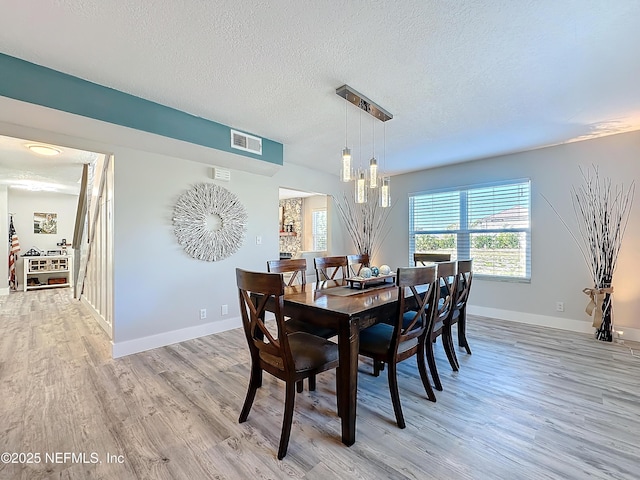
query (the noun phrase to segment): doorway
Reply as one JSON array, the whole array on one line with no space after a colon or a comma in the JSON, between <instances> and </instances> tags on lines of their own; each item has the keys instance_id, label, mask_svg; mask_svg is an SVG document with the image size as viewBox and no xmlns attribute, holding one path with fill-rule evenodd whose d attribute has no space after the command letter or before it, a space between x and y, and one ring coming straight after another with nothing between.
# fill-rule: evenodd
<instances>
[{"instance_id":1,"label":"doorway","mask_svg":"<svg viewBox=\"0 0 640 480\"><path fill-rule=\"evenodd\" d=\"M279 191L279 218L280 258L312 258L327 255L328 249L328 234L329 230L327 210L328 198L326 194L304 191L281 187Z\"/></svg>"},{"instance_id":2,"label":"doorway","mask_svg":"<svg viewBox=\"0 0 640 480\"><path fill-rule=\"evenodd\" d=\"M97 317L104 330L112 338L111 308L102 301L98 310L90 295L82 295L82 290L90 282L85 282L85 271L88 276L94 272L88 267L89 235L105 237L99 227L108 227L107 239L112 237L112 229L101 220L101 211L110 190L109 173L110 158L104 154L21 138L0 135L0 218L6 219L1 225L6 226L8 239L10 225L15 240L6 245L6 258L14 257L13 270L6 262L1 270L0 293L20 292L27 295L33 290L70 287L75 297L82 300ZM111 258L108 254L112 245L109 240L107 249L100 248L94 252L95 256L105 256L110 266ZM110 296L112 282L106 282L103 292ZM45 266L52 266L56 271L48 271Z\"/></svg>"}]
</instances>

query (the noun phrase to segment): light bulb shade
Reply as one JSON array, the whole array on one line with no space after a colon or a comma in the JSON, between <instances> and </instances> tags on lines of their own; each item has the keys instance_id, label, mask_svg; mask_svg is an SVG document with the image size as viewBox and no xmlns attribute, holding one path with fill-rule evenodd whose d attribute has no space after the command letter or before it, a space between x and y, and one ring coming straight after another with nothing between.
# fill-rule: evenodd
<instances>
[{"instance_id":1,"label":"light bulb shade","mask_svg":"<svg viewBox=\"0 0 640 480\"><path fill-rule=\"evenodd\" d=\"M58 155L62 152L56 148L44 145L35 144L33 145L27 145L27 148L31 151L40 155L47 156L54 156Z\"/></svg>"},{"instance_id":2,"label":"light bulb shade","mask_svg":"<svg viewBox=\"0 0 640 480\"><path fill-rule=\"evenodd\" d=\"M347 182L351 181L352 177L351 170L351 152L349 148L345 147L342 153L342 160L341 179L343 182Z\"/></svg>"},{"instance_id":3,"label":"light bulb shade","mask_svg":"<svg viewBox=\"0 0 640 480\"><path fill-rule=\"evenodd\" d=\"M359 204L366 203L367 201L367 188L365 174L364 172L360 171L358 176L355 182L355 202Z\"/></svg>"},{"instance_id":4,"label":"light bulb shade","mask_svg":"<svg viewBox=\"0 0 640 480\"><path fill-rule=\"evenodd\" d=\"M377 161L374 156L374 158L371 158L369 166L369 184L370 188L377 188L378 186L378 168Z\"/></svg>"},{"instance_id":5,"label":"light bulb shade","mask_svg":"<svg viewBox=\"0 0 640 480\"><path fill-rule=\"evenodd\" d=\"M381 186L379 198L380 203L379 204L381 208L386 208L390 207L391 202L390 189L390 177L383 177L381 180Z\"/></svg>"}]
</instances>

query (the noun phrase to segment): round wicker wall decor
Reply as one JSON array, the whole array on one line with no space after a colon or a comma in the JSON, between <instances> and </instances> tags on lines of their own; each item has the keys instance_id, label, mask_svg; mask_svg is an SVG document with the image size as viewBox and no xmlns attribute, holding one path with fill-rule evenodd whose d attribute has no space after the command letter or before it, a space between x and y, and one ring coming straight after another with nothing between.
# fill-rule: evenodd
<instances>
[{"instance_id":1,"label":"round wicker wall decor","mask_svg":"<svg viewBox=\"0 0 640 480\"><path fill-rule=\"evenodd\" d=\"M224 188L214 184L201 183L195 185L189 190L180 195L175 205L173 218L174 230L179 243L189 255L199 260L212 261L219 261L234 254L243 243L246 231L247 214L245 208L239 200L236 195Z\"/></svg>"}]
</instances>

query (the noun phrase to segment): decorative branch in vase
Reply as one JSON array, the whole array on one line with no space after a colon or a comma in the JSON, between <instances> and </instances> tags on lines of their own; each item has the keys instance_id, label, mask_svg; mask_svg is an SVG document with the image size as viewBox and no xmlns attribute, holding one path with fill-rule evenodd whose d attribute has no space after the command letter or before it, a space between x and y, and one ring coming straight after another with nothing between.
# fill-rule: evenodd
<instances>
[{"instance_id":1,"label":"decorative branch in vase","mask_svg":"<svg viewBox=\"0 0 640 480\"><path fill-rule=\"evenodd\" d=\"M593 282L593 287L582 290L591 298L585 312L593 317L596 339L611 342L613 338L613 308L612 299L613 287L612 283L618 257L633 201L636 181L632 181L626 192L623 184L613 186L610 178L601 178L597 167L593 165L593 170L586 173L580 168L583 179L583 185L571 188L571 196L580 238L574 234L547 198L543 196L575 240L583 256Z\"/></svg>"},{"instance_id":2,"label":"decorative branch in vase","mask_svg":"<svg viewBox=\"0 0 640 480\"><path fill-rule=\"evenodd\" d=\"M368 202L362 203L356 203L352 196L343 193L342 199L333 198L341 219L356 249L359 254L367 254L371 260L377 252L382 242L386 237L390 231L390 227L385 230L385 223L395 203L389 208L383 208L379 206L379 202L375 195L372 195Z\"/></svg>"}]
</instances>

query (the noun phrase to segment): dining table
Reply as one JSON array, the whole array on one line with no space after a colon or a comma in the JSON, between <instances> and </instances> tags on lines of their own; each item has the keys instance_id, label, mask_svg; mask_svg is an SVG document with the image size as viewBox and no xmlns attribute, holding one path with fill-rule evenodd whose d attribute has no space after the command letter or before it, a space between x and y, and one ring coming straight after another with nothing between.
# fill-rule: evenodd
<instances>
[{"instance_id":1,"label":"dining table","mask_svg":"<svg viewBox=\"0 0 640 480\"><path fill-rule=\"evenodd\" d=\"M397 307L398 289L393 283L372 284L363 289L351 288L346 280L340 279L291 286L285 288L284 303L284 315L315 325L335 329L337 333L339 356L339 367L337 371L336 391L338 399L338 413L341 418L342 442L349 447L355 443L356 435L357 386L358 372L359 333L363 329L391 317Z\"/></svg>"}]
</instances>

